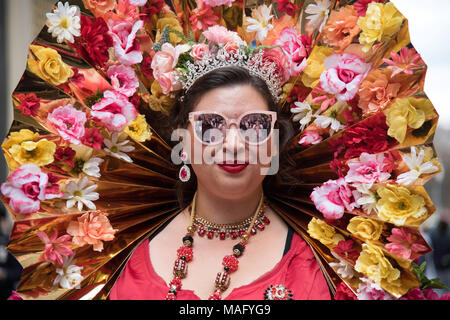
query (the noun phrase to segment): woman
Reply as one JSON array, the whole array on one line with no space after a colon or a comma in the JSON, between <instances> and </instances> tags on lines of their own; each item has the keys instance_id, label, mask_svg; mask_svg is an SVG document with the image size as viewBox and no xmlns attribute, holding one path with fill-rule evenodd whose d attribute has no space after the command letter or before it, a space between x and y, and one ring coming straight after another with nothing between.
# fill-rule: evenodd
<instances>
[{"instance_id":1,"label":"woman","mask_svg":"<svg viewBox=\"0 0 450 320\"><path fill-rule=\"evenodd\" d=\"M239 270L232 274L229 286L223 293L222 299L264 299L266 290L271 286L284 285L294 299L330 299L328 287L311 250L301 237L290 228L268 205L263 212L270 221L263 230L250 237L244 254L239 259ZM201 163L192 165L197 182L196 215L214 224L227 225L237 224L253 216L264 191L265 176L260 173L262 165L258 163L249 163L250 153L257 154L259 145L250 145L240 138L237 126L231 125L213 156L218 159L226 159L230 164L239 159L246 159L245 165L222 166L221 161L211 165ZM230 118L236 119L244 113L255 112L276 111L277 107L264 81L239 67L228 67L215 70L202 77L195 83L175 110L175 124L180 127L185 127L189 130L192 148L187 153L192 155L199 141L196 137L191 123L187 121L189 112L220 113ZM173 279L172 267L176 252L191 220L191 214L189 206L182 211L166 226L148 241L144 241L131 258L122 274L111 291L110 299L165 299L170 289L169 284ZM182 280L182 290L176 290L176 299L208 299L214 291L214 280L223 257L231 253L231 249L240 239L225 239L202 237L195 233L194 237L194 257L189 264L189 271L186 278ZM293 132L289 122L284 119L279 119L282 143L286 141ZM270 145L273 135L263 143ZM182 189L180 200L183 207Z\"/></svg>"}]
</instances>

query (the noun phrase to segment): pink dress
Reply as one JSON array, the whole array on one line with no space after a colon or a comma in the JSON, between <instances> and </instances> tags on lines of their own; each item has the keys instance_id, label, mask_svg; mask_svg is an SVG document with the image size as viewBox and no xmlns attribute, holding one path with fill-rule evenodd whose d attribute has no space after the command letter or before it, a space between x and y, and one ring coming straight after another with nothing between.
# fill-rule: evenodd
<instances>
[{"instance_id":1,"label":"pink dress","mask_svg":"<svg viewBox=\"0 0 450 320\"><path fill-rule=\"evenodd\" d=\"M235 288L226 296L224 300L263 300L266 289L271 286L283 285L291 291L294 300L330 300L329 290L324 277L310 248L298 234L294 232L290 247L283 257L275 267L249 284ZM164 300L169 289L165 281L155 271L150 260L149 247L149 240L146 240L135 250L122 273L112 288L109 299L114 300ZM192 290L180 289L177 294L177 300L201 300Z\"/></svg>"}]
</instances>

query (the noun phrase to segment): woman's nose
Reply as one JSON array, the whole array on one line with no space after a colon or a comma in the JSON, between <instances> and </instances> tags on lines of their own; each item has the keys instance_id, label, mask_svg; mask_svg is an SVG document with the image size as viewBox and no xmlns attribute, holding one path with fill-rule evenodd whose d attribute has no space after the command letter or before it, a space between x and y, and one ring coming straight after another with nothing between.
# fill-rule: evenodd
<instances>
[{"instance_id":1,"label":"woman's nose","mask_svg":"<svg viewBox=\"0 0 450 320\"><path fill-rule=\"evenodd\" d=\"M239 130L236 125L232 124L226 131L223 144L224 151L228 151L228 153L238 154L243 150L245 150L245 145L241 139L240 139L238 130Z\"/></svg>"}]
</instances>

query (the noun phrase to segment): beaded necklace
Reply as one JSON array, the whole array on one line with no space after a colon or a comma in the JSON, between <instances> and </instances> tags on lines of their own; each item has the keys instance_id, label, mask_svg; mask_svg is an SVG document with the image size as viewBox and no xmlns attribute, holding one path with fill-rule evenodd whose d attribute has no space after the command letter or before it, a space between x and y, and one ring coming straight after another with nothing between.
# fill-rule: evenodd
<instances>
[{"instance_id":1,"label":"beaded necklace","mask_svg":"<svg viewBox=\"0 0 450 320\"><path fill-rule=\"evenodd\" d=\"M238 257L242 255L250 236L253 232L256 221L260 224L265 225L260 221L265 221L266 225L270 222L264 215L264 210L266 206L264 202L264 194L263 194L256 210L246 230L239 233L240 242L233 246L233 254L224 256L222 263L224 270L217 273L215 281L215 290L210 296L208 300L221 300L222 294L229 287L230 281L230 274L238 269ZM183 244L177 251L177 258L174 264L173 273L174 277L169 284L169 291L165 299L168 300L175 300L178 291L181 290L182 285L181 280L187 276L188 267L187 265L193 258L193 238L196 227L196 219L195 214L197 191L190 206L191 213L190 220L190 224L187 228L187 234L182 238ZM262 231L265 227L257 227ZM261 220L257 218L262 216Z\"/></svg>"}]
</instances>

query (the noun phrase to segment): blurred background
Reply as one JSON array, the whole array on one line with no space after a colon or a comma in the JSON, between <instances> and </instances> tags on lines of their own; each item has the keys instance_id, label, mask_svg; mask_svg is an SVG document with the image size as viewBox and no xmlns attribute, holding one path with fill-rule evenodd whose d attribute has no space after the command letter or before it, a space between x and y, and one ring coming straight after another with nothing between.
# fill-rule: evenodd
<instances>
[{"instance_id":1,"label":"blurred background","mask_svg":"<svg viewBox=\"0 0 450 320\"><path fill-rule=\"evenodd\" d=\"M434 251L423 258L427 261L427 274L429 278L439 277L450 288L450 119L450 40L450 20L448 16L450 5L450 0L391 0L409 21L411 40L414 46L428 66L428 70L425 85L425 91L440 115L439 125L434 139L437 152L443 167L444 171L425 186L436 207L436 212L422 227L422 232ZM28 46L45 24L45 13L49 12L56 0L0 0L0 142L4 139L12 122L12 106L10 97L25 69ZM12 256L7 254L6 247L12 225L11 219L2 204L0 204L0 301L6 293L2 290L16 286L20 275L20 269ZM8 171L4 157L0 155L0 183L8 177ZM439 293L450 292L448 289L439 291Z\"/></svg>"}]
</instances>

